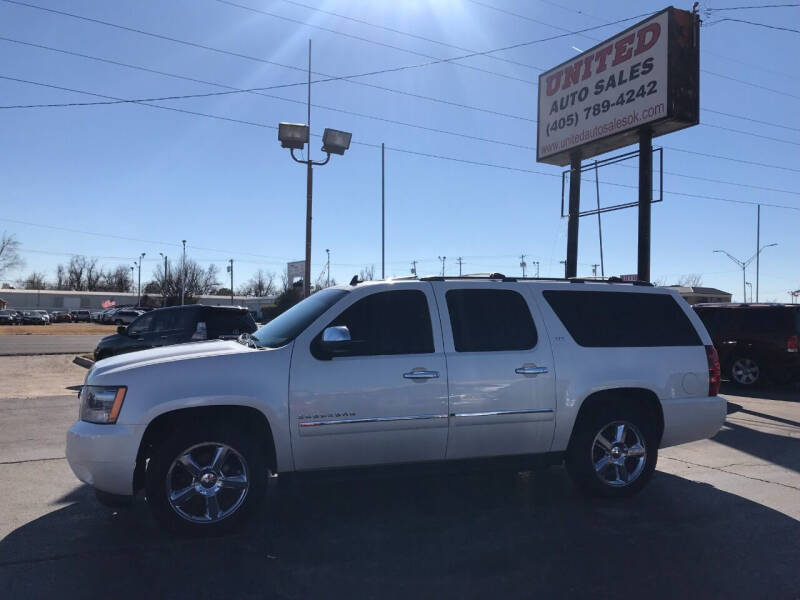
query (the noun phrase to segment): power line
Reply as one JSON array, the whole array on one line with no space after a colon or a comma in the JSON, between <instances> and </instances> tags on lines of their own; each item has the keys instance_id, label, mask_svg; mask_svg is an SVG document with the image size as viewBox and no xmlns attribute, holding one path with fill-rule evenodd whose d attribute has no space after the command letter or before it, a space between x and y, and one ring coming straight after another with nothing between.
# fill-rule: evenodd
<instances>
[{"instance_id":1,"label":"power line","mask_svg":"<svg viewBox=\"0 0 800 600\"><path fill-rule=\"evenodd\" d=\"M795 131L800 131L800 128L793 127L778 123L760 120L740 115L733 114L701 107L701 110L711 113L752 122Z\"/></svg>"},{"instance_id":2,"label":"power line","mask_svg":"<svg viewBox=\"0 0 800 600\"><path fill-rule=\"evenodd\" d=\"M683 149L670 146L663 146L663 148L684 153L712 158L756 166L781 170L792 172L800 173L800 169L753 161L726 156L717 154L713 154Z\"/></svg>"},{"instance_id":3,"label":"power line","mask_svg":"<svg viewBox=\"0 0 800 600\"><path fill-rule=\"evenodd\" d=\"M100 106L129 103L161 101L210 97L240 93L250 93L270 98L298 104L305 104L299 100L268 94L260 94L261 91L308 85L306 82L299 82L243 89L219 83L167 72L104 58L53 47L0 36L0 41L4 41L114 65L207 85L223 88L230 91L126 99L85 102L49 103L0 106L0 109L19 109L73 107ZM322 105L313 105L317 108L424 130L523 149L533 149L535 147L433 128L358 112ZM758 123L799 131L800 129L734 114L717 111L703 107L704 111ZM766 137L759 134L729 129L747 135ZM312 83L330 81L334 78L314 80ZM767 138L775 141L792 142L775 138ZM704 124L713 127L723 128L715 125Z\"/></svg>"},{"instance_id":4,"label":"power line","mask_svg":"<svg viewBox=\"0 0 800 600\"><path fill-rule=\"evenodd\" d=\"M325 14L356 23L422 41L465 52L475 52L472 49L401 30L339 13L323 9L317 7L292 0L280 0L284 3L304 8L318 13ZM544 71L545 69L536 66L505 58L487 54L487 58L498 61L538 71Z\"/></svg>"},{"instance_id":5,"label":"power line","mask_svg":"<svg viewBox=\"0 0 800 600\"><path fill-rule=\"evenodd\" d=\"M724 18L711 24L708 26L716 25L725 22L733 22L766 28L774 30L778 30L782 31L798 33L800 34L800 29L789 28L771 25L768 24L733 18Z\"/></svg>"},{"instance_id":6,"label":"power line","mask_svg":"<svg viewBox=\"0 0 800 600\"><path fill-rule=\"evenodd\" d=\"M322 26L313 24L260 9L236 3L229 0L214 0L218 3L234 7L281 20L323 31L351 39L391 49L413 55L436 60L442 60L435 56L383 42L343 32ZM535 81L521 78L457 62L453 62L454 65L479 72L529 84L535 83Z\"/></svg>"},{"instance_id":7,"label":"power line","mask_svg":"<svg viewBox=\"0 0 800 600\"><path fill-rule=\"evenodd\" d=\"M405 149L389 147L390 150L408 154L483 166L492 167L506 170L557 177L560 175L529 169L523 169L506 165L467 160ZM190 111L136 101L129 102L154 108L158 108L180 112L193 115L251 125L264 128L277 129L275 126L249 121L194 111ZM664 173L685 178L703 180L711 182L784 193L795 194L795 192L752 185L674 173ZM78 93L108 98L112 97L81 90L4 76L0 75L0 78L40 86ZM380 147L376 144L356 141L352 143L375 148ZM438 130L441 133L448 133L454 135L461 135L475 139L481 139L471 136ZM625 187L634 187L608 182L604 184ZM481 140L505 144L507 143L496 140ZM696 154L700 153L685 151ZM684 150L674 149L678 151Z\"/></svg>"},{"instance_id":8,"label":"power line","mask_svg":"<svg viewBox=\"0 0 800 600\"><path fill-rule=\"evenodd\" d=\"M709 7L705 9L709 12L731 11L740 10L761 9L782 8L800 7L800 4L794 3L792 4L771 4L767 5L745 6L741 6L717 8L713 8Z\"/></svg>"},{"instance_id":9,"label":"power line","mask_svg":"<svg viewBox=\"0 0 800 600\"><path fill-rule=\"evenodd\" d=\"M778 142L793 145L800 146L800 143L792 141L754 133L736 129L721 126L713 124L701 123L702 126L723 130L740 134L747 135L760 138Z\"/></svg>"}]
</instances>

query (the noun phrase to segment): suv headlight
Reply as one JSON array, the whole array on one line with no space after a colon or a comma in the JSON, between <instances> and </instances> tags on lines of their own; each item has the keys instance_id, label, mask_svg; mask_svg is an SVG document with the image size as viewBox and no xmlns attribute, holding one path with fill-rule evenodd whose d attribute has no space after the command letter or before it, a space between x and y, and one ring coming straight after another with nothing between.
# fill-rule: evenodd
<instances>
[{"instance_id":1,"label":"suv headlight","mask_svg":"<svg viewBox=\"0 0 800 600\"><path fill-rule=\"evenodd\" d=\"M127 388L126 386L100 386L84 385L80 393L80 420L98 424L115 424L123 403Z\"/></svg>"}]
</instances>

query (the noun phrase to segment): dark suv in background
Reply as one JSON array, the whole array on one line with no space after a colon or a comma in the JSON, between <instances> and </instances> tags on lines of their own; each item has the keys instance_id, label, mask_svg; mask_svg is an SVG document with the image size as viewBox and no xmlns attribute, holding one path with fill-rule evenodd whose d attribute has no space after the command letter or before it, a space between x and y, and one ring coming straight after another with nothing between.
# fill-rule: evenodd
<instances>
[{"instance_id":1,"label":"dark suv in background","mask_svg":"<svg viewBox=\"0 0 800 600\"><path fill-rule=\"evenodd\" d=\"M709 332L719 355L723 376L739 386L752 387L768 382L785 383L800 375L800 305L780 304L697 304L694 308Z\"/></svg>"},{"instance_id":2,"label":"dark suv in background","mask_svg":"<svg viewBox=\"0 0 800 600\"><path fill-rule=\"evenodd\" d=\"M153 310L138 317L129 326L119 326L115 335L108 336L100 340L94 353L95 360L101 360L118 354L151 348L209 339L234 339L243 333L253 333L257 328L255 321L246 308L241 307L190 305Z\"/></svg>"}]
</instances>

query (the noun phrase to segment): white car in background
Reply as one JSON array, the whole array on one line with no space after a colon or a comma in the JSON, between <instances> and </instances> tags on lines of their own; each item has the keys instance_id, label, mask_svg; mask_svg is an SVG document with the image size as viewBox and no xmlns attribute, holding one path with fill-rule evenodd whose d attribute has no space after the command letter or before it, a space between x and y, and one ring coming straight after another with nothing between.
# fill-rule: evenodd
<instances>
[{"instance_id":1,"label":"white car in background","mask_svg":"<svg viewBox=\"0 0 800 600\"><path fill-rule=\"evenodd\" d=\"M171 530L214 532L234 527L260 506L270 474L402 464L492 459L519 468L564 462L575 483L588 494L622 498L640 490L654 473L659 449L713 436L725 421L726 401L717 395L720 379L717 356L701 320L673 290L625 283L523 280L494 275L486 278L431 278L363 283L320 290L258 330L235 341L198 342L120 355L95 363L80 393L80 418L67 434L67 457L76 477L95 487L102 502L115 503L144 489L154 515Z\"/></svg>"}]
</instances>

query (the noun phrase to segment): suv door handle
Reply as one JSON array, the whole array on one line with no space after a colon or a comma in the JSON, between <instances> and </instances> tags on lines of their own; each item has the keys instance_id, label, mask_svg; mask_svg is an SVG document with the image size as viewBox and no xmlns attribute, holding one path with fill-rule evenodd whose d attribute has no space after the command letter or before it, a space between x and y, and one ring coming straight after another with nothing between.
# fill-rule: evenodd
<instances>
[{"instance_id":1,"label":"suv door handle","mask_svg":"<svg viewBox=\"0 0 800 600\"><path fill-rule=\"evenodd\" d=\"M403 377L407 379L417 380L439 378L440 375L438 371L418 370L412 370L412 371L404 373Z\"/></svg>"},{"instance_id":2,"label":"suv door handle","mask_svg":"<svg viewBox=\"0 0 800 600\"><path fill-rule=\"evenodd\" d=\"M535 375L548 373L549 369L547 367L543 367L531 366L526 365L515 369L515 373L525 375Z\"/></svg>"}]
</instances>

